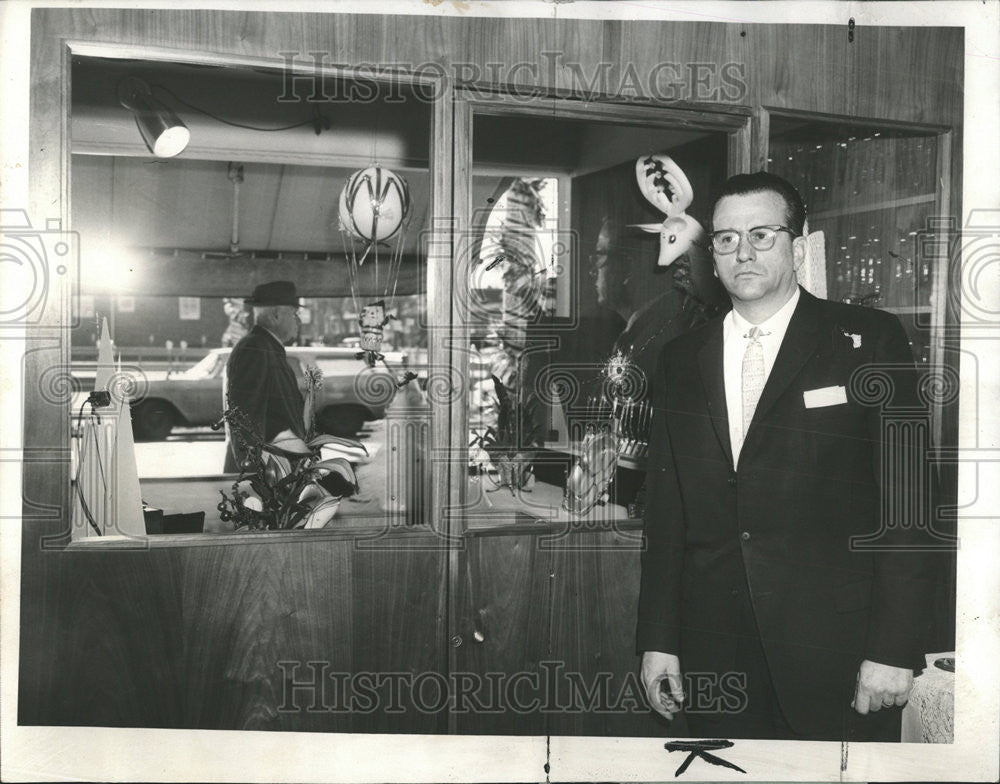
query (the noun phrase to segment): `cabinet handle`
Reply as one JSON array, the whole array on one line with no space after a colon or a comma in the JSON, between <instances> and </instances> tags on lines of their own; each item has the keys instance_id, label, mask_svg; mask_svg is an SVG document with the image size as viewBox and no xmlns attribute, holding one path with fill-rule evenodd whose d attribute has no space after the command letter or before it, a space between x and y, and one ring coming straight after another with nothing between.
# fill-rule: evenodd
<instances>
[{"instance_id":1,"label":"cabinet handle","mask_svg":"<svg viewBox=\"0 0 1000 784\"><path fill-rule=\"evenodd\" d=\"M461 646L463 642L462 636L455 634L451 639L451 643L452 647L457 648Z\"/></svg>"}]
</instances>

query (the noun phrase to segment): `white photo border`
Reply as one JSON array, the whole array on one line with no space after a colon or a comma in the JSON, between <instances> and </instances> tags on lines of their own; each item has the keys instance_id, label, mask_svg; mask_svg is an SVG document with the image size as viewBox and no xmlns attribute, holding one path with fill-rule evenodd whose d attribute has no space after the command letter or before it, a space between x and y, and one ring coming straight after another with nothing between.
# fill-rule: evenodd
<instances>
[{"instance_id":1,"label":"white photo border","mask_svg":"<svg viewBox=\"0 0 1000 784\"><path fill-rule=\"evenodd\" d=\"M0 723L2 778L6 781L105 780L317 781L637 781L673 779L680 755L664 751L664 738L575 738L325 734L17 726L20 554L22 393L19 378L24 342L9 334L0 344L5 383L0 386L0 567L2 571L0 618ZM963 351L975 354L977 362L963 362L960 432L958 593L955 743L946 745L851 744L845 771L841 743L742 741L724 757L747 769L748 774L695 762L683 777L689 780L882 780L997 780L1000 743L1000 514L1000 483L995 480L1000 451L1000 375L1000 320L972 331L962 324ZM660 20L741 21L771 24L845 24L850 16L862 31L866 26L962 26L965 31L965 82L963 164L963 226L973 210L990 210L1000 219L1000 40L1000 3L958 2L639 2L399 2L379 2L379 13L591 19L647 18ZM149 8L373 13L369 2L123 2L33 2L13 0L0 7L0 114L3 118L0 207L28 204L29 13L32 7ZM963 269L963 285L978 285L984 302L1000 302L1000 275L971 281Z\"/></svg>"}]
</instances>

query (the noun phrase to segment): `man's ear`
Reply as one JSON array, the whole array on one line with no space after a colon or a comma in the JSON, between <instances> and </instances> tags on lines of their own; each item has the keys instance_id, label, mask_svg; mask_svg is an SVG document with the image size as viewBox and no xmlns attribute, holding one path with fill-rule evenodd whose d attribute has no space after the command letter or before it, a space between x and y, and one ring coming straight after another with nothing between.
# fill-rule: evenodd
<instances>
[{"instance_id":1,"label":"man's ear","mask_svg":"<svg viewBox=\"0 0 1000 784\"><path fill-rule=\"evenodd\" d=\"M793 239L793 267L796 272L799 270L805 261L808 242L805 236L800 236Z\"/></svg>"}]
</instances>

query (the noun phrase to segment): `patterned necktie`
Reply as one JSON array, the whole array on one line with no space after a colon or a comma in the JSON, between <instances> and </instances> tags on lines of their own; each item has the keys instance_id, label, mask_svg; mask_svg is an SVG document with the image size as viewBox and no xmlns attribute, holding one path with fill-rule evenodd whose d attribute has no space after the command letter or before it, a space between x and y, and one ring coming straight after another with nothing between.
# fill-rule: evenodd
<instances>
[{"instance_id":1,"label":"patterned necktie","mask_svg":"<svg viewBox=\"0 0 1000 784\"><path fill-rule=\"evenodd\" d=\"M763 388L765 379L763 346L758 338L764 334L759 327L753 326L745 336L749 341L745 351L742 363L742 428L744 439L749 428Z\"/></svg>"}]
</instances>

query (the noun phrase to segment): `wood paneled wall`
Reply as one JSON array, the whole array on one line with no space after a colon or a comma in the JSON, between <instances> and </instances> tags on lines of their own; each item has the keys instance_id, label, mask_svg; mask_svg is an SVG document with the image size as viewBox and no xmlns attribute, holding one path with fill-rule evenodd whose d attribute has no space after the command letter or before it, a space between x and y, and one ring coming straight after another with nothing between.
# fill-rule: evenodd
<instances>
[{"instance_id":1,"label":"wood paneled wall","mask_svg":"<svg viewBox=\"0 0 1000 784\"><path fill-rule=\"evenodd\" d=\"M45 598L32 626L23 627L30 644L23 648L19 696L19 723L36 724L381 732L443 732L445 716L416 710L403 689L399 713L342 710L348 703L338 689L337 673L445 673L446 639L440 586L444 584L445 553L432 547L436 539L406 537L406 541L318 540L259 543L238 542L189 548L49 552L31 564L43 574ZM317 687L292 688L292 680Z\"/></svg>"},{"instance_id":2,"label":"wood paneled wall","mask_svg":"<svg viewBox=\"0 0 1000 784\"><path fill-rule=\"evenodd\" d=\"M454 729L472 734L656 735L660 730L642 695L633 643L639 576L639 547L634 530L556 531L543 525L536 533L474 535L466 539L462 561L460 614L448 631L442 601L446 555L430 537L396 537L372 543L353 538L95 552L67 551L45 555L47 606L60 612L46 615L36 633L47 641L22 659L18 723L92 726L362 732L443 732L447 711L428 711L446 678L453 697L472 683ZM366 675L399 677L393 711L387 680L370 688L382 700L377 711L349 710L350 696L364 697ZM457 651L451 673L446 669L447 647Z\"/></svg>"},{"instance_id":3,"label":"wood paneled wall","mask_svg":"<svg viewBox=\"0 0 1000 784\"><path fill-rule=\"evenodd\" d=\"M710 88L681 96L685 100L706 100L957 126L961 123L963 99L963 33L961 28L926 27L856 27L853 43L847 40L847 8L843 25L769 25L748 23L491 19L450 17L83 8L33 10L33 33L53 41L107 42L188 52L283 60L278 52L302 51L302 62L313 62L307 52L327 52L326 63L438 64L461 79L492 86L536 86L577 92L592 83L594 73L603 77L596 82L605 94L629 97L637 74L642 82L661 63L678 63L686 74L689 64L705 64L717 70L729 62L742 71L746 93L711 95Z\"/></svg>"},{"instance_id":4,"label":"wood paneled wall","mask_svg":"<svg viewBox=\"0 0 1000 784\"><path fill-rule=\"evenodd\" d=\"M327 542L277 543L124 553L49 552L44 539L68 529L68 396L52 386L53 369L69 376L68 286L55 280L39 326L29 334L22 382L26 390L20 700L20 722L338 729L339 717L308 713L289 718L273 709L280 684L269 663L274 656L335 658L375 670L443 667L450 632L444 619L466 598L446 590L450 580L462 592L455 553L364 554ZM372 63L469 65L456 76L494 88L517 86L577 92L597 73L601 92L628 98L630 71L642 78L661 63L731 65L747 87L717 99L747 105L759 115L763 106L937 124L956 130L953 171L960 174L963 46L962 28L858 28L849 44L845 25L829 26L688 22L538 20L97 8L35 8L32 13L31 128L31 217L68 219L68 44L134 46L131 56L188 59L234 58L282 65L282 52L329 52L328 63ZM628 660L632 633L621 620L633 601L625 584L638 578L634 555L549 553L555 574L578 574L570 581L528 579L510 584L511 600L530 628L536 601L552 606L545 646L560 638L603 642L577 647L578 658L600 651L618 672L635 664ZM524 628L514 625L496 638L510 649L495 648L501 666L520 666L517 648ZM491 569L508 562L514 571L533 568L521 551L491 556L484 541L481 562ZM437 316L448 319L449 285L438 281L427 290ZM358 728L398 729L391 716L354 717ZM433 732L439 717L423 715L411 728ZM569 718L565 731L603 731L586 723ZM450 185L438 182L433 188L440 207ZM438 140L450 140L451 128L437 128ZM501 586L488 580L479 590L498 592ZM452 438L466 437L456 426Z\"/></svg>"}]
</instances>

